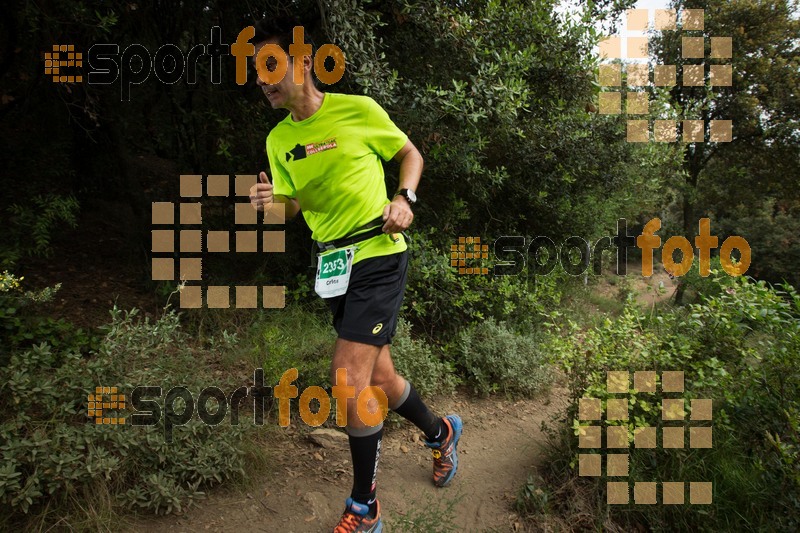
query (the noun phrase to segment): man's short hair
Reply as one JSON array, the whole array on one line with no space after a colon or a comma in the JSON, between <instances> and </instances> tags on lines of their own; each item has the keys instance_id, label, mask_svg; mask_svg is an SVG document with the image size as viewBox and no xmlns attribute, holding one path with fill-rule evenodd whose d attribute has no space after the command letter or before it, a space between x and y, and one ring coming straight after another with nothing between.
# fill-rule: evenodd
<instances>
[{"instance_id":1,"label":"man's short hair","mask_svg":"<svg viewBox=\"0 0 800 533\"><path fill-rule=\"evenodd\" d=\"M306 27L296 19L292 17L280 16L275 16L271 17L266 17L254 24L255 34L252 40L253 45L269 40L274 40L283 50L291 61L291 56L289 56L289 47L293 42L293 30L295 26L303 26L304 30L304 42L311 45L311 54L313 58L316 53L317 48L312 36ZM316 88L321 89L321 84L312 67L311 74L312 82Z\"/></svg>"},{"instance_id":2,"label":"man's short hair","mask_svg":"<svg viewBox=\"0 0 800 533\"><path fill-rule=\"evenodd\" d=\"M288 56L289 48L293 41L293 30L295 26L303 26L304 30L304 42L311 45L312 49L312 57L316 52L316 46L308 28L292 17L266 17L255 24L255 34L252 43L257 44L269 40L275 40Z\"/></svg>"}]
</instances>

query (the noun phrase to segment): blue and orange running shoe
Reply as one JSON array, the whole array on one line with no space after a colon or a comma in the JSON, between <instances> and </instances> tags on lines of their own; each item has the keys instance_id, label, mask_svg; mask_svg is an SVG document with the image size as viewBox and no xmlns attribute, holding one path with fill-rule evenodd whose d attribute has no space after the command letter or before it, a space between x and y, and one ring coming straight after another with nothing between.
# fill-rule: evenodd
<instances>
[{"instance_id":1,"label":"blue and orange running shoe","mask_svg":"<svg viewBox=\"0 0 800 533\"><path fill-rule=\"evenodd\" d=\"M438 487L443 487L449 484L455 475L458 467L457 444L461 436L463 425L462 421L458 415L448 415L442 419L449 432L447 438L442 443L425 441L425 445L432 449L433 460L433 478L434 484Z\"/></svg>"},{"instance_id":2,"label":"blue and orange running shoe","mask_svg":"<svg viewBox=\"0 0 800 533\"><path fill-rule=\"evenodd\" d=\"M346 508L338 524L334 529L334 533L380 533L384 530L380 514L380 504L376 502L377 507L376 516L372 518L368 518L369 512L369 506L356 502L351 498L346 499Z\"/></svg>"}]
</instances>

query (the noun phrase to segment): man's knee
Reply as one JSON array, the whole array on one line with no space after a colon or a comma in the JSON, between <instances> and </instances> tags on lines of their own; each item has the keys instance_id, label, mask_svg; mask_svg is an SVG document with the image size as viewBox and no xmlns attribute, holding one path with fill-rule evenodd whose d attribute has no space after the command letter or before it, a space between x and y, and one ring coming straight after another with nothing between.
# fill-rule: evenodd
<instances>
[{"instance_id":1,"label":"man's knee","mask_svg":"<svg viewBox=\"0 0 800 533\"><path fill-rule=\"evenodd\" d=\"M339 338L337 341L331 367L331 379L333 386L334 394L337 398L337 402L342 401L346 402L347 408L347 427L362 427L366 424L361 421L357 413L359 400L375 396L369 389L372 384L372 377L376 360L381 348Z\"/></svg>"},{"instance_id":2,"label":"man's knee","mask_svg":"<svg viewBox=\"0 0 800 533\"><path fill-rule=\"evenodd\" d=\"M346 378L346 373L344 369L339 372L332 388L332 393L337 403L337 422L341 425L346 424L348 428L360 428L376 426L383 422L388 412L390 401L387 394L382 387L370 385L368 381L364 384L351 384Z\"/></svg>"},{"instance_id":3,"label":"man's knee","mask_svg":"<svg viewBox=\"0 0 800 533\"><path fill-rule=\"evenodd\" d=\"M360 390L370 385L376 358L379 352L379 348L338 338L334 355L331 364L331 380L335 384L339 375L345 373L348 384Z\"/></svg>"},{"instance_id":4,"label":"man's knee","mask_svg":"<svg viewBox=\"0 0 800 533\"><path fill-rule=\"evenodd\" d=\"M376 368L373 373L371 379L371 385L379 387L387 391L387 395L391 391L398 387L398 382L403 379L399 374L397 374L393 366L386 368Z\"/></svg>"}]
</instances>

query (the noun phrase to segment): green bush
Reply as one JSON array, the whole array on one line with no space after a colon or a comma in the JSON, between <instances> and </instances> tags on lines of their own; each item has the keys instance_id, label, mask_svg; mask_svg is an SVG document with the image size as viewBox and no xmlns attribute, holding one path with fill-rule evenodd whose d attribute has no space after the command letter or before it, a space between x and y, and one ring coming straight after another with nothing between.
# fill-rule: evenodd
<instances>
[{"instance_id":1,"label":"green bush","mask_svg":"<svg viewBox=\"0 0 800 533\"><path fill-rule=\"evenodd\" d=\"M329 368L336 337L335 331L331 325L329 313L325 315L310 310L301 305L290 305L283 309L265 311L252 323L246 336L249 340L248 350L249 358L253 364L264 368L265 384L277 384L284 372L291 368L297 368L298 372L297 386L302 390L308 386L319 386L325 388L330 386Z\"/></svg>"},{"instance_id":2,"label":"green bush","mask_svg":"<svg viewBox=\"0 0 800 533\"><path fill-rule=\"evenodd\" d=\"M616 506L609 508L611 518L624 528L743 531L766 528L781 531L796 531L800 525L800 436L797 431L800 396L800 297L792 287L772 288L765 283L717 273L709 282L717 285L701 303L646 316L630 301L621 316L583 332L575 322L567 321L551 342L555 355L567 377L571 400L560 426L554 429L556 452L549 463L549 480L555 487L579 484L590 502L605 502L605 478L566 481L576 476L578 450L576 437L587 422L577 419L578 400L583 397L606 399L623 395L607 393L607 371L682 370L685 374L685 391L682 395L690 412L692 398L713 398L713 449L696 449L686 448L655 451L631 448L629 478L654 481L707 480L714 484L714 506ZM627 392L628 418L625 422L610 421L605 424L626 426L631 440L635 427L663 427L660 405L665 396L657 386L657 393ZM606 508L593 510L600 527Z\"/></svg>"},{"instance_id":3,"label":"green bush","mask_svg":"<svg viewBox=\"0 0 800 533\"><path fill-rule=\"evenodd\" d=\"M401 317L398 324L397 333L392 342L392 356L397 372L413 384L420 394L425 395L440 393L452 393L459 381L452 363L442 362L434 353L432 348L421 339L415 339L411 337L411 325Z\"/></svg>"},{"instance_id":4,"label":"green bush","mask_svg":"<svg viewBox=\"0 0 800 533\"><path fill-rule=\"evenodd\" d=\"M700 276L699 269L699 260L696 258L688 272L680 278L680 282L684 284L688 290L692 292L695 297L694 299L697 303L703 298L708 298L720 295L733 281L733 278L726 276L721 264L719 256L713 256L710 261L710 272L708 276Z\"/></svg>"},{"instance_id":5,"label":"green bush","mask_svg":"<svg viewBox=\"0 0 800 533\"><path fill-rule=\"evenodd\" d=\"M64 226L74 228L77 224L77 217L79 210L79 203L73 195L60 196L52 193L36 195L28 205L14 204L7 207L10 222L0 234L0 267L5 268L13 267L22 258L26 256L48 257L52 254L51 241L54 233Z\"/></svg>"},{"instance_id":6,"label":"green bush","mask_svg":"<svg viewBox=\"0 0 800 533\"><path fill-rule=\"evenodd\" d=\"M736 206L723 216L714 220L714 226L720 235L739 235L746 239L750 245L752 262L748 274L774 283L784 282L800 288L800 269L796 268L800 260L800 204L795 195L786 195L782 197L755 197ZM743 184L750 180L741 180Z\"/></svg>"},{"instance_id":7,"label":"green bush","mask_svg":"<svg viewBox=\"0 0 800 533\"><path fill-rule=\"evenodd\" d=\"M85 352L97 347L97 338L89 332L75 326L61 318L57 320L37 314L40 306L51 301L60 288L60 284L35 291L24 291L21 282L24 278L15 276L4 270L0 275L0 342L5 348L0 355L0 366L7 364L11 352L20 349L29 348L36 343L46 342L57 350L76 350Z\"/></svg>"},{"instance_id":8,"label":"green bush","mask_svg":"<svg viewBox=\"0 0 800 533\"><path fill-rule=\"evenodd\" d=\"M214 428L193 419L185 425L174 427L174 441L166 442L161 426L95 425L87 417L87 396L98 386L116 386L127 395L138 385L160 386L165 390L182 384L195 394L203 387L220 384L198 362L199 354L189 346L187 335L180 330L177 314L169 312L156 321L140 318L137 311L123 312L115 308L98 349L86 356L75 350L56 351L45 342L12 354L6 367L0 369L0 464L0 502L4 507L3 528L36 514L43 523L76 517L87 520L103 516L112 521L114 514L102 511L118 506L161 513L181 510L201 496L206 488L243 475L245 460L241 444L243 429L231 426L227 419Z\"/></svg>"},{"instance_id":9,"label":"green bush","mask_svg":"<svg viewBox=\"0 0 800 533\"><path fill-rule=\"evenodd\" d=\"M485 321L473 325L459 333L452 348L457 364L463 368L467 382L476 393L484 395L497 392L530 395L538 393L546 389L552 375L546 352L538 338L530 334L519 334L512 331L503 323L490 318Z\"/></svg>"},{"instance_id":10,"label":"green bush","mask_svg":"<svg viewBox=\"0 0 800 533\"><path fill-rule=\"evenodd\" d=\"M444 342L450 341L456 333L466 325L490 318L505 322L511 327L524 330L530 329L538 317L556 305L560 300L559 282L564 278L556 271L547 276L541 276L533 280L523 273L518 276L471 275L459 275L456 268L450 266L450 244L442 241L445 237L432 228L428 233L416 233L410 246L412 262L409 271L404 303L405 313L409 320L423 329L431 338ZM481 264L493 271L493 260L486 259Z\"/></svg>"},{"instance_id":11,"label":"green bush","mask_svg":"<svg viewBox=\"0 0 800 533\"><path fill-rule=\"evenodd\" d=\"M331 384L329 372L336 336L328 313L320 314L299 304L289 306L279 311L267 311L250 326L246 350L247 356L254 364L264 368L265 383L275 385L287 369L298 368L296 385L301 390L309 386L320 386L327 389ZM434 347L426 343L424 339L411 337L411 325L400 317L396 334L392 342L392 355L397 371L411 382L421 394L442 393L451 393L459 382L451 363L443 362L434 352Z\"/></svg>"}]
</instances>

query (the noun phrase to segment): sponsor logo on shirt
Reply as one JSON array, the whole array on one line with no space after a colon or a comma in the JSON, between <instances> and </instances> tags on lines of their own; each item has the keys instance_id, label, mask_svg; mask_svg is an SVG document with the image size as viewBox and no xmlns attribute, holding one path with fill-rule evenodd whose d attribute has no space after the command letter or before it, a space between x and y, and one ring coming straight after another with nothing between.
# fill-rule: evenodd
<instances>
[{"instance_id":1,"label":"sponsor logo on shirt","mask_svg":"<svg viewBox=\"0 0 800 533\"><path fill-rule=\"evenodd\" d=\"M297 144L292 150L286 153L286 161L288 162L292 160L299 160L320 152L337 148L336 138L332 138L321 142L304 145Z\"/></svg>"}]
</instances>

